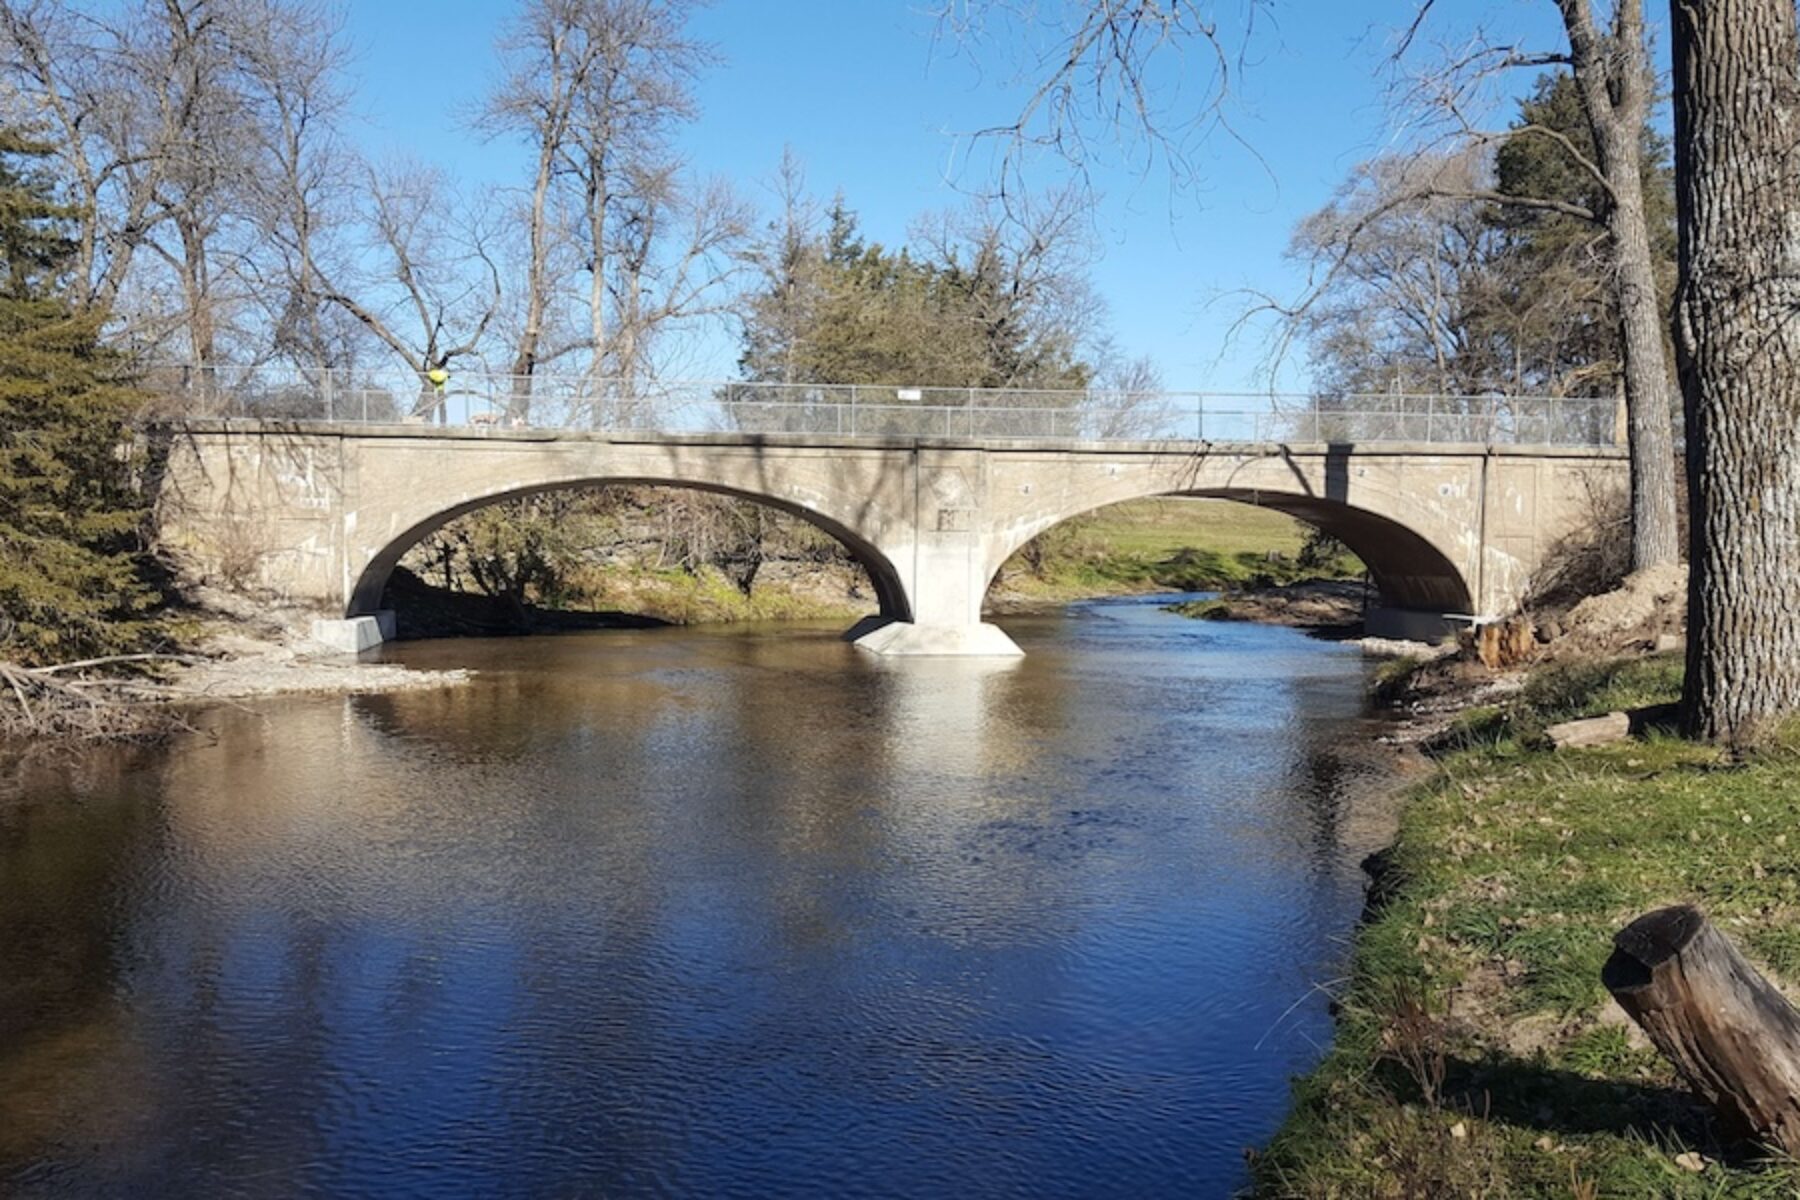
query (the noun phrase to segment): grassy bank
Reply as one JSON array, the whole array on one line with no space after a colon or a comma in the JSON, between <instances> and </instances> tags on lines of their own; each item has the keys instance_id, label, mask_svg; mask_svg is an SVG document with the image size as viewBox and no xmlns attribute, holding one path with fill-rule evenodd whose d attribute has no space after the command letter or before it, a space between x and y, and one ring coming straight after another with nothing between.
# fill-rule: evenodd
<instances>
[{"instance_id":1,"label":"grassy bank","mask_svg":"<svg viewBox=\"0 0 1800 1200\"><path fill-rule=\"evenodd\" d=\"M747 594L717 569L705 568L692 572L673 568L627 567L590 568L576 579L584 607L629 612L680 625L716 622L754 622L779 620L852 619L877 607L871 588L858 570L847 566L807 564L804 570L782 569L790 564L779 564L758 580Z\"/></svg>"},{"instance_id":2,"label":"grassy bank","mask_svg":"<svg viewBox=\"0 0 1800 1200\"><path fill-rule=\"evenodd\" d=\"M1662 736L1589 751L1539 749L1540 730L1555 720L1674 699L1681 665L1667 658L1542 672L1513 702L1464 714L1436 776L1410 796L1382 887L1385 898L1357 939L1334 1047L1318 1070L1297 1085L1295 1109L1255 1167L1255 1195L1314 1197L1567 1196L1588 1197L1790 1197L1800 1194L1800 1169L1716 1144L1705 1114L1609 1000L1598 979L1615 930L1650 907L1694 901L1777 980L1800 980L1800 751L1776 749L1747 764L1729 764L1713 751Z\"/></svg>"},{"instance_id":3,"label":"grassy bank","mask_svg":"<svg viewBox=\"0 0 1800 1200\"><path fill-rule=\"evenodd\" d=\"M1281 513L1229 501L1169 498L1119 504L1051 531L1032 552L1020 552L1002 572L995 591L1012 602L1047 603L1094 595L1156 591L1197 591L1278 585L1321 574L1348 577L1360 573L1360 566L1347 556L1321 566L1302 561L1308 527Z\"/></svg>"}]
</instances>

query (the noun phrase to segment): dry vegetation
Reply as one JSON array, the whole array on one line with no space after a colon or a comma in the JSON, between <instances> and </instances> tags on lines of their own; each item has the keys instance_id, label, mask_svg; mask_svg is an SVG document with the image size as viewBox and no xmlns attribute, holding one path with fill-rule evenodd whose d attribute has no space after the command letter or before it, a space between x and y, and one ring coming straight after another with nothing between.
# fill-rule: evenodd
<instances>
[{"instance_id":1,"label":"dry vegetation","mask_svg":"<svg viewBox=\"0 0 1800 1200\"><path fill-rule=\"evenodd\" d=\"M173 693L151 670L190 660L176 655L132 654L34 668L0 660L0 739L37 740L53 738L77 738L87 740L154 740L187 726L179 714L166 703Z\"/></svg>"}]
</instances>

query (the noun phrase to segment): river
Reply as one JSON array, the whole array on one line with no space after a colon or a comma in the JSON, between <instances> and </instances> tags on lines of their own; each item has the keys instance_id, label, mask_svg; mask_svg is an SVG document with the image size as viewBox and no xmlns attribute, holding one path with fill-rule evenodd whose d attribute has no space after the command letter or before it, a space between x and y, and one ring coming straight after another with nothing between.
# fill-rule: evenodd
<instances>
[{"instance_id":1,"label":"river","mask_svg":"<svg viewBox=\"0 0 1800 1200\"><path fill-rule=\"evenodd\" d=\"M217 707L172 746L97 751L16 773L0 793L0 1194L16 1196L1225 1196L1245 1181L1244 1153L1280 1124L1291 1075L1309 1069L1332 1034L1324 993L1358 914L1382 766L1366 749L1365 668L1355 651L1282 629L1189 620L1159 611L1167 597L1096 602L1004 624L1029 655L1016 663L876 659L813 627L657 630L390 646L387 657L421 667L473 666L480 674L460 689Z\"/></svg>"}]
</instances>

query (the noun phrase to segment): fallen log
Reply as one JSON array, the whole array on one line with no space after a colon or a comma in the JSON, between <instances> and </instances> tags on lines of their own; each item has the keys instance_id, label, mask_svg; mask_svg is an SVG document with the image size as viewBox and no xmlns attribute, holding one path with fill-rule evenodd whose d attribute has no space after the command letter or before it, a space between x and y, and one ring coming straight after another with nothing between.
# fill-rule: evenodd
<instances>
[{"instance_id":1,"label":"fallen log","mask_svg":"<svg viewBox=\"0 0 1800 1200\"><path fill-rule=\"evenodd\" d=\"M1690 1086L1715 1109L1727 1136L1767 1143L1790 1155L1800 1155L1800 1013L1697 908L1685 905L1656 910L1637 919L1616 935L1614 952L1602 970L1602 981L1623 1009L1639 1025Z\"/></svg>"}]
</instances>

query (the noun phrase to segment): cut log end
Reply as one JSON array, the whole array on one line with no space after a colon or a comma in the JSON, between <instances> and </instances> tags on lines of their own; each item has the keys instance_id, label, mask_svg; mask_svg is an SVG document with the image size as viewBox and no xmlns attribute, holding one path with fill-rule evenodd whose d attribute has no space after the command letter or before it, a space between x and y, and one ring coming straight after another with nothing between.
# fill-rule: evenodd
<instances>
[{"instance_id":1,"label":"cut log end","mask_svg":"<svg viewBox=\"0 0 1800 1200\"><path fill-rule=\"evenodd\" d=\"M1713 1106L1728 1135L1770 1143L1789 1154L1800 1154L1800 1014L1737 950L1730 940L1694 906L1679 905L1647 913L1616 934L1614 952L1603 969L1602 980L1619 1004L1701 1097Z\"/></svg>"},{"instance_id":2,"label":"cut log end","mask_svg":"<svg viewBox=\"0 0 1800 1200\"><path fill-rule=\"evenodd\" d=\"M1657 967L1681 954L1705 928L1706 917L1692 905L1677 905L1656 910L1639 917L1615 935L1613 960L1624 959L1635 964L1646 982Z\"/></svg>"}]
</instances>

